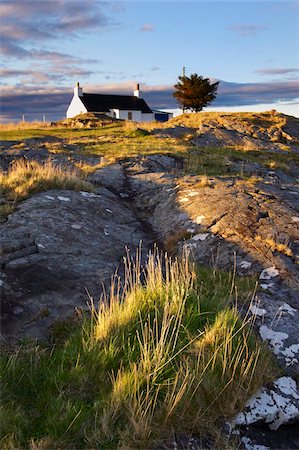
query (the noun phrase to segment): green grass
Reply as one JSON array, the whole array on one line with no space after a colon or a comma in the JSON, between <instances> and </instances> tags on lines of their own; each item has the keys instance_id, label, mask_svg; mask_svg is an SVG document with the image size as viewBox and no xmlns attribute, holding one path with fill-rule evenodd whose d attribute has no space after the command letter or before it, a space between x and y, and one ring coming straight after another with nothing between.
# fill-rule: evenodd
<instances>
[{"instance_id":1,"label":"green grass","mask_svg":"<svg viewBox=\"0 0 299 450\"><path fill-rule=\"evenodd\" d=\"M125 123L118 122L98 128L86 129L62 128L50 127L38 129L11 130L11 129L1 131L1 140L25 141L32 138L40 138L42 142L47 142L47 138L57 138L58 142L55 142L55 152L58 152L57 145L61 139L62 152L71 154L75 152L84 156L104 156L113 162L118 159L140 155L154 154L158 153L180 155L190 150L190 145L183 140L178 139L166 138L161 139L156 136L152 135L146 130L131 126ZM76 150L64 148L63 145L77 146ZM51 151L51 141L47 146L48 150Z\"/></svg>"},{"instance_id":2,"label":"green grass","mask_svg":"<svg viewBox=\"0 0 299 450\"><path fill-rule=\"evenodd\" d=\"M47 144L49 152L52 144L54 154L59 152L59 142L61 142L61 152L71 154L76 153L85 156L105 156L108 162L113 162L123 158L152 154L167 154L183 158L184 173L188 174L214 176L236 175L247 178L245 166L251 163L256 163L270 169L279 169L288 172L299 164L299 157L293 152L278 153L263 151L222 148L200 148L192 146L186 138L160 138L156 135L151 134L148 130L146 124L138 128L136 124L129 122L117 122L96 128L87 128L49 127L17 129L1 129L1 140L27 141L26 139L36 138ZM47 138L56 138L57 142L51 144L51 141L47 143ZM155 128L155 124L151 124L151 128ZM237 162L241 167L236 167Z\"/></svg>"},{"instance_id":3,"label":"green grass","mask_svg":"<svg viewBox=\"0 0 299 450\"><path fill-rule=\"evenodd\" d=\"M216 440L224 420L231 419L258 388L273 378L274 368L269 352L253 336L249 319L241 319L236 308L235 291L240 298L247 296L252 287L252 279L237 280L230 274L219 273L212 270L192 268L186 259L173 262L154 253L142 271L138 262L134 265L131 259L127 260L124 290L119 290L119 281L116 277L109 302L104 299L99 308L93 308L92 320L86 317L82 326L56 325L53 347L47 347L25 344L12 354L3 352L1 358L2 394L1 427L1 447L6 449L21 448L49 449L56 448L99 448L104 449L127 448L149 448L153 443L173 435L173 431L184 433L194 433L199 436L210 435Z\"/></svg>"},{"instance_id":4,"label":"green grass","mask_svg":"<svg viewBox=\"0 0 299 450\"><path fill-rule=\"evenodd\" d=\"M63 139L83 137L97 136L101 136L113 133L122 133L123 127L118 123L114 123L104 127L89 129L83 128L51 127L30 128L20 129L16 128L16 129L11 128L7 129L1 129L1 140L6 141L12 140L15 141L22 141L27 139L38 138L55 137Z\"/></svg>"},{"instance_id":5,"label":"green grass","mask_svg":"<svg viewBox=\"0 0 299 450\"><path fill-rule=\"evenodd\" d=\"M299 164L299 156L294 153L285 152L285 154L280 153L268 152L261 150L248 151L226 148L202 148L193 149L184 154L184 170L185 174L215 176L221 176L231 174L241 176L246 178L246 171L241 168L243 162L245 168L246 164L255 163L265 167L270 170L280 170L288 172ZM233 167L234 163L241 163L241 167L238 170Z\"/></svg>"}]
</instances>

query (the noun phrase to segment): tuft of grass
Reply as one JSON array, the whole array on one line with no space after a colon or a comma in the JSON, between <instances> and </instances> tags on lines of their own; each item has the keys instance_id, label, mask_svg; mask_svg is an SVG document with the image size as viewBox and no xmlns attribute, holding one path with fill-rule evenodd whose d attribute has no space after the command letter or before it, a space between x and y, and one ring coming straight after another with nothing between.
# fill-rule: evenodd
<instances>
[{"instance_id":1,"label":"tuft of grass","mask_svg":"<svg viewBox=\"0 0 299 450\"><path fill-rule=\"evenodd\" d=\"M15 205L12 203L6 203L0 205L0 223L6 220L6 219L9 215L10 214L15 210Z\"/></svg>"},{"instance_id":2,"label":"tuft of grass","mask_svg":"<svg viewBox=\"0 0 299 450\"><path fill-rule=\"evenodd\" d=\"M231 150L223 148L212 148L201 148L195 151L189 152L184 155L184 172L187 174L197 175L214 176L218 176L225 175L230 173L230 168L232 164L230 158Z\"/></svg>"},{"instance_id":3,"label":"tuft of grass","mask_svg":"<svg viewBox=\"0 0 299 450\"><path fill-rule=\"evenodd\" d=\"M198 270L190 265L186 255L180 262L154 252L142 269L139 255L135 261L129 256L125 264L126 277L122 285L116 276L112 282L110 299L103 298L99 306L93 305L91 320L86 317L82 327L66 333L52 348L33 345L20 348L12 354L3 353L0 359L2 377L1 446L8 449L17 448L151 448L156 441L171 436L174 429L182 433L193 433L199 436L217 437L224 420L228 420L242 408L249 396L275 375L270 354L261 343L254 338L249 318L241 319L232 296L235 278L207 269ZM243 295L249 293L243 282L238 285Z\"/></svg>"},{"instance_id":4,"label":"tuft of grass","mask_svg":"<svg viewBox=\"0 0 299 450\"><path fill-rule=\"evenodd\" d=\"M92 185L82 179L76 171L57 166L49 159L43 165L34 161L31 162L23 160L15 161L6 173L0 170L0 188L8 199L15 201L20 201L35 193L52 189L63 189L93 191Z\"/></svg>"},{"instance_id":5,"label":"tuft of grass","mask_svg":"<svg viewBox=\"0 0 299 450\"><path fill-rule=\"evenodd\" d=\"M173 255L177 249L177 246L178 242L189 239L192 235L192 233L183 228L176 230L174 230L168 234L165 240L164 245L164 249L169 255Z\"/></svg>"}]
</instances>

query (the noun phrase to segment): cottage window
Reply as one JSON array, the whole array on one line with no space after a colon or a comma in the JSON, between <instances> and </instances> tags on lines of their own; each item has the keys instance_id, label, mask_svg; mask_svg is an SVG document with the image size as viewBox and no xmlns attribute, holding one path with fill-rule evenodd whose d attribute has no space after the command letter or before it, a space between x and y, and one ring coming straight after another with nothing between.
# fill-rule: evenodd
<instances>
[{"instance_id":1,"label":"cottage window","mask_svg":"<svg viewBox=\"0 0 299 450\"><path fill-rule=\"evenodd\" d=\"M132 120L133 119L133 115L132 112L128 112L128 120Z\"/></svg>"}]
</instances>

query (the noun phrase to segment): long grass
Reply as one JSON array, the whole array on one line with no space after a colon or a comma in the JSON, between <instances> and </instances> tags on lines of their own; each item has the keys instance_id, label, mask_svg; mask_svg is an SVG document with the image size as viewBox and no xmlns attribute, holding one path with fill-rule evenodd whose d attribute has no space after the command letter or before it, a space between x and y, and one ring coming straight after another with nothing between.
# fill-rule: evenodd
<instances>
[{"instance_id":1,"label":"long grass","mask_svg":"<svg viewBox=\"0 0 299 450\"><path fill-rule=\"evenodd\" d=\"M20 160L13 163L9 168L8 172L0 171L0 192L2 191L9 200L19 201L35 193L52 189L63 189L93 191L92 185L81 178L78 172L56 165L49 159L43 164L33 161Z\"/></svg>"},{"instance_id":2,"label":"long grass","mask_svg":"<svg viewBox=\"0 0 299 450\"><path fill-rule=\"evenodd\" d=\"M51 123L49 122L36 121L32 122L21 121L19 122L13 122L0 124L0 129L1 131L8 130L18 130L35 129L46 128L51 126Z\"/></svg>"},{"instance_id":3,"label":"long grass","mask_svg":"<svg viewBox=\"0 0 299 450\"><path fill-rule=\"evenodd\" d=\"M2 448L94 448L107 449L124 448L128 449L150 448L177 432L211 437L216 440L224 421L233 417L256 390L273 377L273 366L268 352L253 336L249 318L241 319L231 295L233 291L231 277L206 269L202 271L190 266L186 257L182 261L172 260L155 252L149 256L147 264L141 269L140 260L126 259L126 276L123 285L116 276L112 284L110 295L92 308L92 320L86 317L81 329L76 327L60 340L57 333L55 346L50 348L24 346L14 353L1 356L2 388ZM244 288L244 281L239 286L242 295L247 295L250 287Z\"/></svg>"}]
</instances>

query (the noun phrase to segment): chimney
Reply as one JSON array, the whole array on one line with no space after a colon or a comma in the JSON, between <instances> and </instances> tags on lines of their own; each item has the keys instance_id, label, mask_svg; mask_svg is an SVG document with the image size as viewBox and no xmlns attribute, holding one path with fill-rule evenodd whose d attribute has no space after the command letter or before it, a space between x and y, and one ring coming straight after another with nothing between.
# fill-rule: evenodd
<instances>
[{"instance_id":1,"label":"chimney","mask_svg":"<svg viewBox=\"0 0 299 450\"><path fill-rule=\"evenodd\" d=\"M138 98L141 98L141 93L139 84L140 83L136 84L136 89L134 91L134 96Z\"/></svg>"},{"instance_id":2,"label":"chimney","mask_svg":"<svg viewBox=\"0 0 299 450\"><path fill-rule=\"evenodd\" d=\"M80 97L84 96L83 95L83 91L81 86L80 88L79 82L77 82L75 87L74 88L74 95Z\"/></svg>"}]
</instances>

